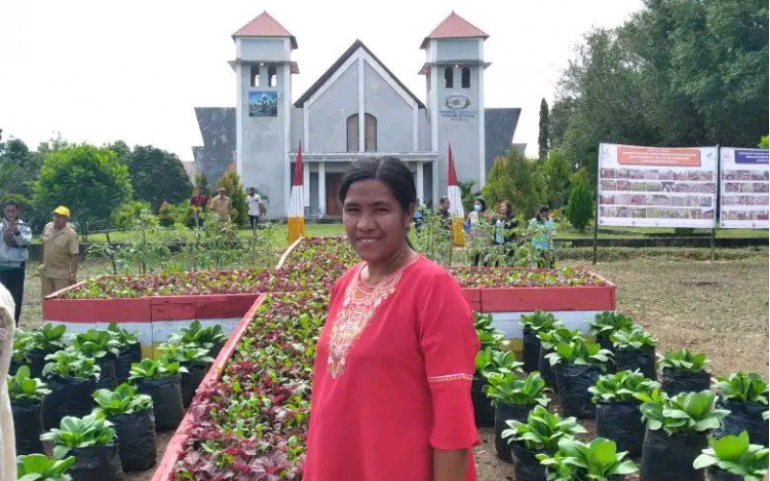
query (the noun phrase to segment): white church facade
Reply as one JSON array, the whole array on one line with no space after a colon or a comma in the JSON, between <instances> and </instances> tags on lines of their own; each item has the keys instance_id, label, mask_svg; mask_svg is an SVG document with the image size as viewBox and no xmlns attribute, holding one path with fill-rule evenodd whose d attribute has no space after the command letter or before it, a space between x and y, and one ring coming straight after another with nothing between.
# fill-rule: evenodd
<instances>
[{"instance_id":1,"label":"white church facade","mask_svg":"<svg viewBox=\"0 0 770 481\"><path fill-rule=\"evenodd\" d=\"M475 180L480 190L495 158L510 149L520 109L486 109L484 102L484 74L490 64L484 61L484 42L489 36L453 12L421 42L427 58L419 73L425 76L426 88L425 103L412 93L362 42L357 41L304 93L292 102L292 76L299 74L299 67L292 60L292 51L298 47L297 39L265 11L234 34L236 57L230 64L236 73L236 108L195 108L205 145L193 148L197 169L213 181L234 163L245 187L254 186L269 198L268 216L286 217L298 146L302 145L305 216L312 218L341 216L337 191L344 169L352 162L363 157L393 155L408 163L415 177L419 201L434 204L447 191L447 153L450 142L459 180Z\"/></svg>"}]
</instances>

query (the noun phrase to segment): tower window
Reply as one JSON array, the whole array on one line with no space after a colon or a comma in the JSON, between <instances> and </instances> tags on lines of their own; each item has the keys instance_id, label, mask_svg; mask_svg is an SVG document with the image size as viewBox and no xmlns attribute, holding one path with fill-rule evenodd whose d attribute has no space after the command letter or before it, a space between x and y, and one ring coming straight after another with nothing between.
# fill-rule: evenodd
<instances>
[{"instance_id":1,"label":"tower window","mask_svg":"<svg viewBox=\"0 0 770 481\"><path fill-rule=\"evenodd\" d=\"M271 87L276 87L277 85L277 70L275 66L271 65L268 69L268 86Z\"/></svg>"},{"instance_id":2,"label":"tower window","mask_svg":"<svg viewBox=\"0 0 770 481\"><path fill-rule=\"evenodd\" d=\"M451 67L447 67L444 72L445 86L447 88L453 88L453 70Z\"/></svg>"},{"instance_id":3,"label":"tower window","mask_svg":"<svg viewBox=\"0 0 770 481\"><path fill-rule=\"evenodd\" d=\"M462 70L462 88L470 88L471 84L471 75L470 68L466 67L465 66Z\"/></svg>"},{"instance_id":4,"label":"tower window","mask_svg":"<svg viewBox=\"0 0 770 481\"><path fill-rule=\"evenodd\" d=\"M373 152L377 150L377 118L370 114L365 114L364 126L365 138L365 152ZM359 118L358 114L353 114L347 118L347 152L359 152Z\"/></svg>"},{"instance_id":5,"label":"tower window","mask_svg":"<svg viewBox=\"0 0 770 481\"><path fill-rule=\"evenodd\" d=\"M257 65L252 65L250 71L250 86L253 87L258 87L260 84L260 73L259 66Z\"/></svg>"}]
</instances>

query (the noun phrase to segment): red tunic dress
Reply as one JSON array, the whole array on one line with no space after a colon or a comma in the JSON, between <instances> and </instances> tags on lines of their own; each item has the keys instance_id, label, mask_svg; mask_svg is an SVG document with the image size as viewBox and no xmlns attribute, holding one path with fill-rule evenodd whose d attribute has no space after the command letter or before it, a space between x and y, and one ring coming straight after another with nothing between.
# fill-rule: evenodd
<instances>
[{"instance_id":1,"label":"red tunic dress","mask_svg":"<svg viewBox=\"0 0 770 481\"><path fill-rule=\"evenodd\" d=\"M432 481L432 449L452 450L469 449L467 481L476 481L472 447L479 444L470 391L479 341L474 329L471 308L456 280L441 267L422 256L371 288L360 281L361 263L351 269L334 285L327 320L318 343L315 367L304 481Z\"/></svg>"}]
</instances>

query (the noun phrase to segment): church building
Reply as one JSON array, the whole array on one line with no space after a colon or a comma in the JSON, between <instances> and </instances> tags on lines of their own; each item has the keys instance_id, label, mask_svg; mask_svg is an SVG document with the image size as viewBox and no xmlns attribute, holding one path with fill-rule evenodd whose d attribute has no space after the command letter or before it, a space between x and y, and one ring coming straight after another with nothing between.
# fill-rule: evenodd
<instances>
[{"instance_id":1,"label":"church building","mask_svg":"<svg viewBox=\"0 0 770 481\"><path fill-rule=\"evenodd\" d=\"M459 180L475 180L477 190L483 186L494 159L510 150L520 112L519 108L486 108L484 100L484 77L489 64L484 57L484 43L488 35L453 12L426 37L420 46L425 52L425 62L418 71L425 77L426 93L424 102L412 92L360 41L355 41L309 89L293 101L292 76L299 74L299 67L292 59L292 51L298 48L298 40L266 11L234 33L235 57L230 63L235 72L236 108L195 108L204 144L193 149L197 171L204 173L212 184L228 168L236 167L245 187L255 187L268 198L267 213L270 218L286 217L295 162L300 144L302 150L305 216L309 218L335 217L342 215L337 193L343 172L350 163L366 157L393 155L406 162L414 174L419 201L436 205L439 198L447 193L448 149L450 142Z\"/></svg>"}]
</instances>

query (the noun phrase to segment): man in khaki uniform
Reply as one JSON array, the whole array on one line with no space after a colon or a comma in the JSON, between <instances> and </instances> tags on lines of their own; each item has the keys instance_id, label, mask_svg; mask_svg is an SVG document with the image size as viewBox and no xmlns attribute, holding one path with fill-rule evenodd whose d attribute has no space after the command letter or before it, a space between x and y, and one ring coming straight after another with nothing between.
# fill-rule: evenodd
<instances>
[{"instance_id":1,"label":"man in khaki uniform","mask_svg":"<svg viewBox=\"0 0 770 481\"><path fill-rule=\"evenodd\" d=\"M210 202L210 210L218 215L221 222L230 222L231 218L232 200L226 195L226 191L224 187L219 187L218 191L219 195L214 197Z\"/></svg>"},{"instance_id":2,"label":"man in khaki uniform","mask_svg":"<svg viewBox=\"0 0 770 481\"><path fill-rule=\"evenodd\" d=\"M41 237L42 243L40 272L42 284L42 296L45 297L53 293L76 283L79 251L78 235L69 224L70 213L69 209L60 205L54 212L54 220L45 226Z\"/></svg>"}]
</instances>

